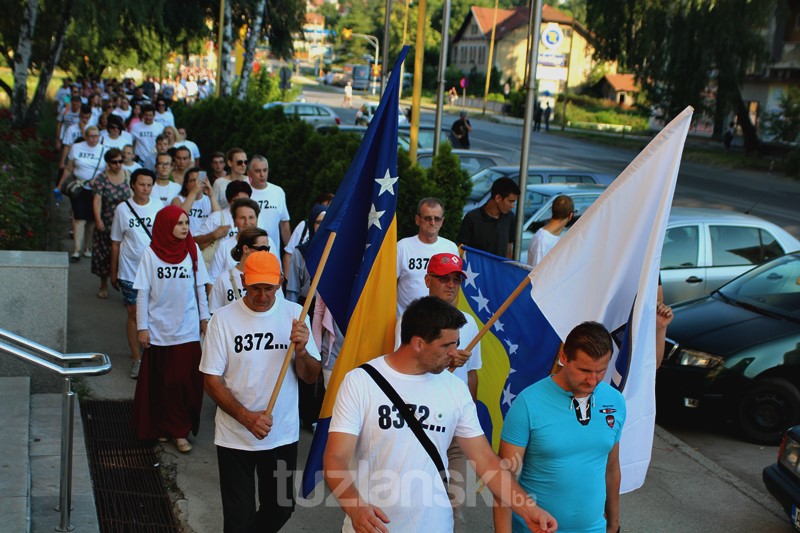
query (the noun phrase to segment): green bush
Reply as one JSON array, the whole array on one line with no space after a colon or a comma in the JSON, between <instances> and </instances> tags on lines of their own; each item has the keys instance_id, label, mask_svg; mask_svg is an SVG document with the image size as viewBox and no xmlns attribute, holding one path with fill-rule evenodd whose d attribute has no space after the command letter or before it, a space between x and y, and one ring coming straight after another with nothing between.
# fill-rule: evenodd
<instances>
[{"instance_id":1,"label":"green bush","mask_svg":"<svg viewBox=\"0 0 800 533\"><path fill-rule=\"evenodd\" d=\"M280 87L280 79L276 71L269 73L266 69L262 68L257 74L251 76L247 86L246 99L254 103L263 105L270 102L281 101L293 101L301 92L300 88L293 87L284 92ZM233 93L236 94L238 87L238 80L234 85Z\"/></svg>"},{"instance_id":2,"label":"green bush","mask_svg":"<svg viewBox=\"0 0 800 533\"><path fill-rule=\"evenodd\" d=\"M784 165L784 169L787 175L792 176L800 176L800 149L795 149L788 153L785 158Z\"/></svg>"},{"instance_id":3,"label":"green bush","mask_svg":"<svg viewBox=\"0 0 800 533\"><path fill-rule=\"evenodd\" d=\"M452 146L448 143L442 143L439 148L439 152L432 162L431 168L427 170L426 178L433 191L432 195L437 197L444 203L446 216L440 234L444 237L454 241L461 223L463 210L472 187L468 173L461 168L458 156L452 153Z\"/></svg>"},{"instance_id":4,"label":"green bush","mask_svg":"<svg viewBox=\"0 0 800 533\"><path fill-rule=\"evenodd\" d=\"M52 145L40 140L37 136L35 128L31 128L20 131L12 129L10 112L3 108L0 112L0 196L3 200L3 207L0 211L0 249L9 250L41 250L45 248L47 237L47 207L51 193L57 152Z\"/></svg>"}]
</instances>

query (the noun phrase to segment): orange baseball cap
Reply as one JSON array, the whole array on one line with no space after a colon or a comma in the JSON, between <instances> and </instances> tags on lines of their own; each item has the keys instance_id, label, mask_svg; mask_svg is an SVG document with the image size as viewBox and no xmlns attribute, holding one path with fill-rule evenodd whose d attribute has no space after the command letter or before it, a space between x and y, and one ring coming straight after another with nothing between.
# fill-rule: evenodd
<instances>
[{"instance_id":1,"label":"orange baseball cap","mask_svg":"<svg viewBox=\"0 0 800 533\"><path fill-rule=\"evenodd\" d=\"M281 268L278 260L272 253L265 251L258 251L251 254L246 260L244 266L244 281L246 285L264 284L275 285L279 285L281 278Z\"/></svg>"}]
</instances>

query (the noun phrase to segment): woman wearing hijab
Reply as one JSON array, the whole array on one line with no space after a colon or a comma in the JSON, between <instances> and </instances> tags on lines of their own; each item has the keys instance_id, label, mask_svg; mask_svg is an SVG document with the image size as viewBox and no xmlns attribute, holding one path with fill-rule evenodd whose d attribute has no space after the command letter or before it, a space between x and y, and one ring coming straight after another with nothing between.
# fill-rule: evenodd
<instances>
[{"instance_id":1,"label":"woman wearing hijab","mask_svg":"<svg viewBox=\"0 0 800 533\"><path fill-rule=\"evenodd\" d=\"M315 204L312 208L308 219L305 224L308 229L308 239L303 243L297 246L294 251L291 258L289 271L287 276L286 297L288 300L296 303L303 304L310 288L311 279L306 267L305 256L310 243L323 219L328 206L320 204Z\"/></svg>"},{"instance_id":2,"label":"woman wearing hijab","mask_svg":"<svg viewBox=\"0 0 800 533\"><path fill-rule=\"evenodd\" d=\"M167 206L156 214L151 245L144 251L133 287L138 291L136 308L138 339L144 351L134 399L132 426L138 438L143 440L172 438L177 449L183 453L190 451L192 446L187 439L189 432L197 435L203 392L203 378L198 369L201 355L200 335L205 332L209 317L205 288L208 278L204 263L198 260L200 252L189 230L189 218L184 210L176 206Z\"/></svg>"}]
</instances>

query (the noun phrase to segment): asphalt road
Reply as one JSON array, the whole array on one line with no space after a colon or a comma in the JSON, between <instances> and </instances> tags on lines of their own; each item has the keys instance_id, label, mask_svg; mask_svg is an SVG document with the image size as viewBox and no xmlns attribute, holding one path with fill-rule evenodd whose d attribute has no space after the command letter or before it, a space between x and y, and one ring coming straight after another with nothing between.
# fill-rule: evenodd
<instances>
[{"instance_id":1,"label":"asphalt road","mask_svg":"<svg viewBox=\"0 0 800 533\"><path fill-rule=\"evenodd\" d=\"M800 202L800 182L786 178L782 174L729 169L688 162L682 162L675 193L674 205L689 207L710 207L754 214L779 225L800 239L800 212L796 209ZM553 133L534 132L531 137L530 164L567 166L592 169L616 176L635 158L638 151L598 144L564 135L558 135L553 127ZM472 148L495 152L506 158L510 164L517 164L521 153L522 126L512 124L497 123L477 115L470 115L473 128L471 136ZM340 115L343 124L353 124L356 111L363 99L361 95L354 95L354 108L341 109L342 97L339 93L322 91L313 86L305 86L304 91L307 101L327 104ZM456 113L446 112L442 121L443 127L449 127L456 118ZM434 112L422 110L422 122L433 124Z\"/></svg>"},{"instance_id":2,"label":"asphalt road","mask_svg":"<svg viewBox=\"0 0 800 533\"><path fill-rule=\"evenodd\" d=\"M800 182L789 179L778 173L773 173L726 169L689 162L682 162L675 193L674 205L689 207L710 207L754 214L781 226L800 239ZM685 416L658 421L669 431L767 497L768 493L761 480L761 473L764 467L776 461L779 447L755 445L742 440L734 428L722 421ZM530 150L531 164L564 166L588 168L614 175L621 173L637 154L635 150L607 146L564 135L541 133L532 133ZM495 152L506 158L511 165L520 161L522 126L499 123L476 116L469 116L473 126L471 138L473 148ZM320 91L307 86L304 90L307 100L329 105L340 115L343 124L352 124L362 96L354 95L354 109L341 108L342 98L340 94ZM442 121L444 127L448 127L457 118L455 113L446 113ZM422 123L434 123L434 114L430 111L422 110Z\"/></svg>"}]
</instances>

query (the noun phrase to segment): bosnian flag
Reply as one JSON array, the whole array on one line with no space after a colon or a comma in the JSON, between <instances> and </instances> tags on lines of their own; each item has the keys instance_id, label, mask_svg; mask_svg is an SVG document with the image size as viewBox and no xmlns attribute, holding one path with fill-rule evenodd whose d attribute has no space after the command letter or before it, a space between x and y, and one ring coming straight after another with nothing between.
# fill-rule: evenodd
<instances>
[{"instance_id":1,"label":"bosnian flag","mask_svg":"<svg viewBox=\"0 0 800 533\"><path fill-rule=\"evenodd\" d=\"M585 321L599 321L611 332L616 344L606 380L623 393L627 403L627 415L620 446L622 475L621 492L628 492L640 487L644 482L651 455L655 417L655 313L660 256L682 152L693 111L688 107L654 139L559 241L538 265L530 272L518 263L465 247L464 265L468 280L463 284L459 307L473 315L480 326L485 324L527 274L531 279L531 298L518 297L482 339L483 367L479 372L478 411L480 420L488 439L497 449L504 416L517 395L528 386L550 374L562 342L575 326Z\"/></svg>"}]
</instances>

